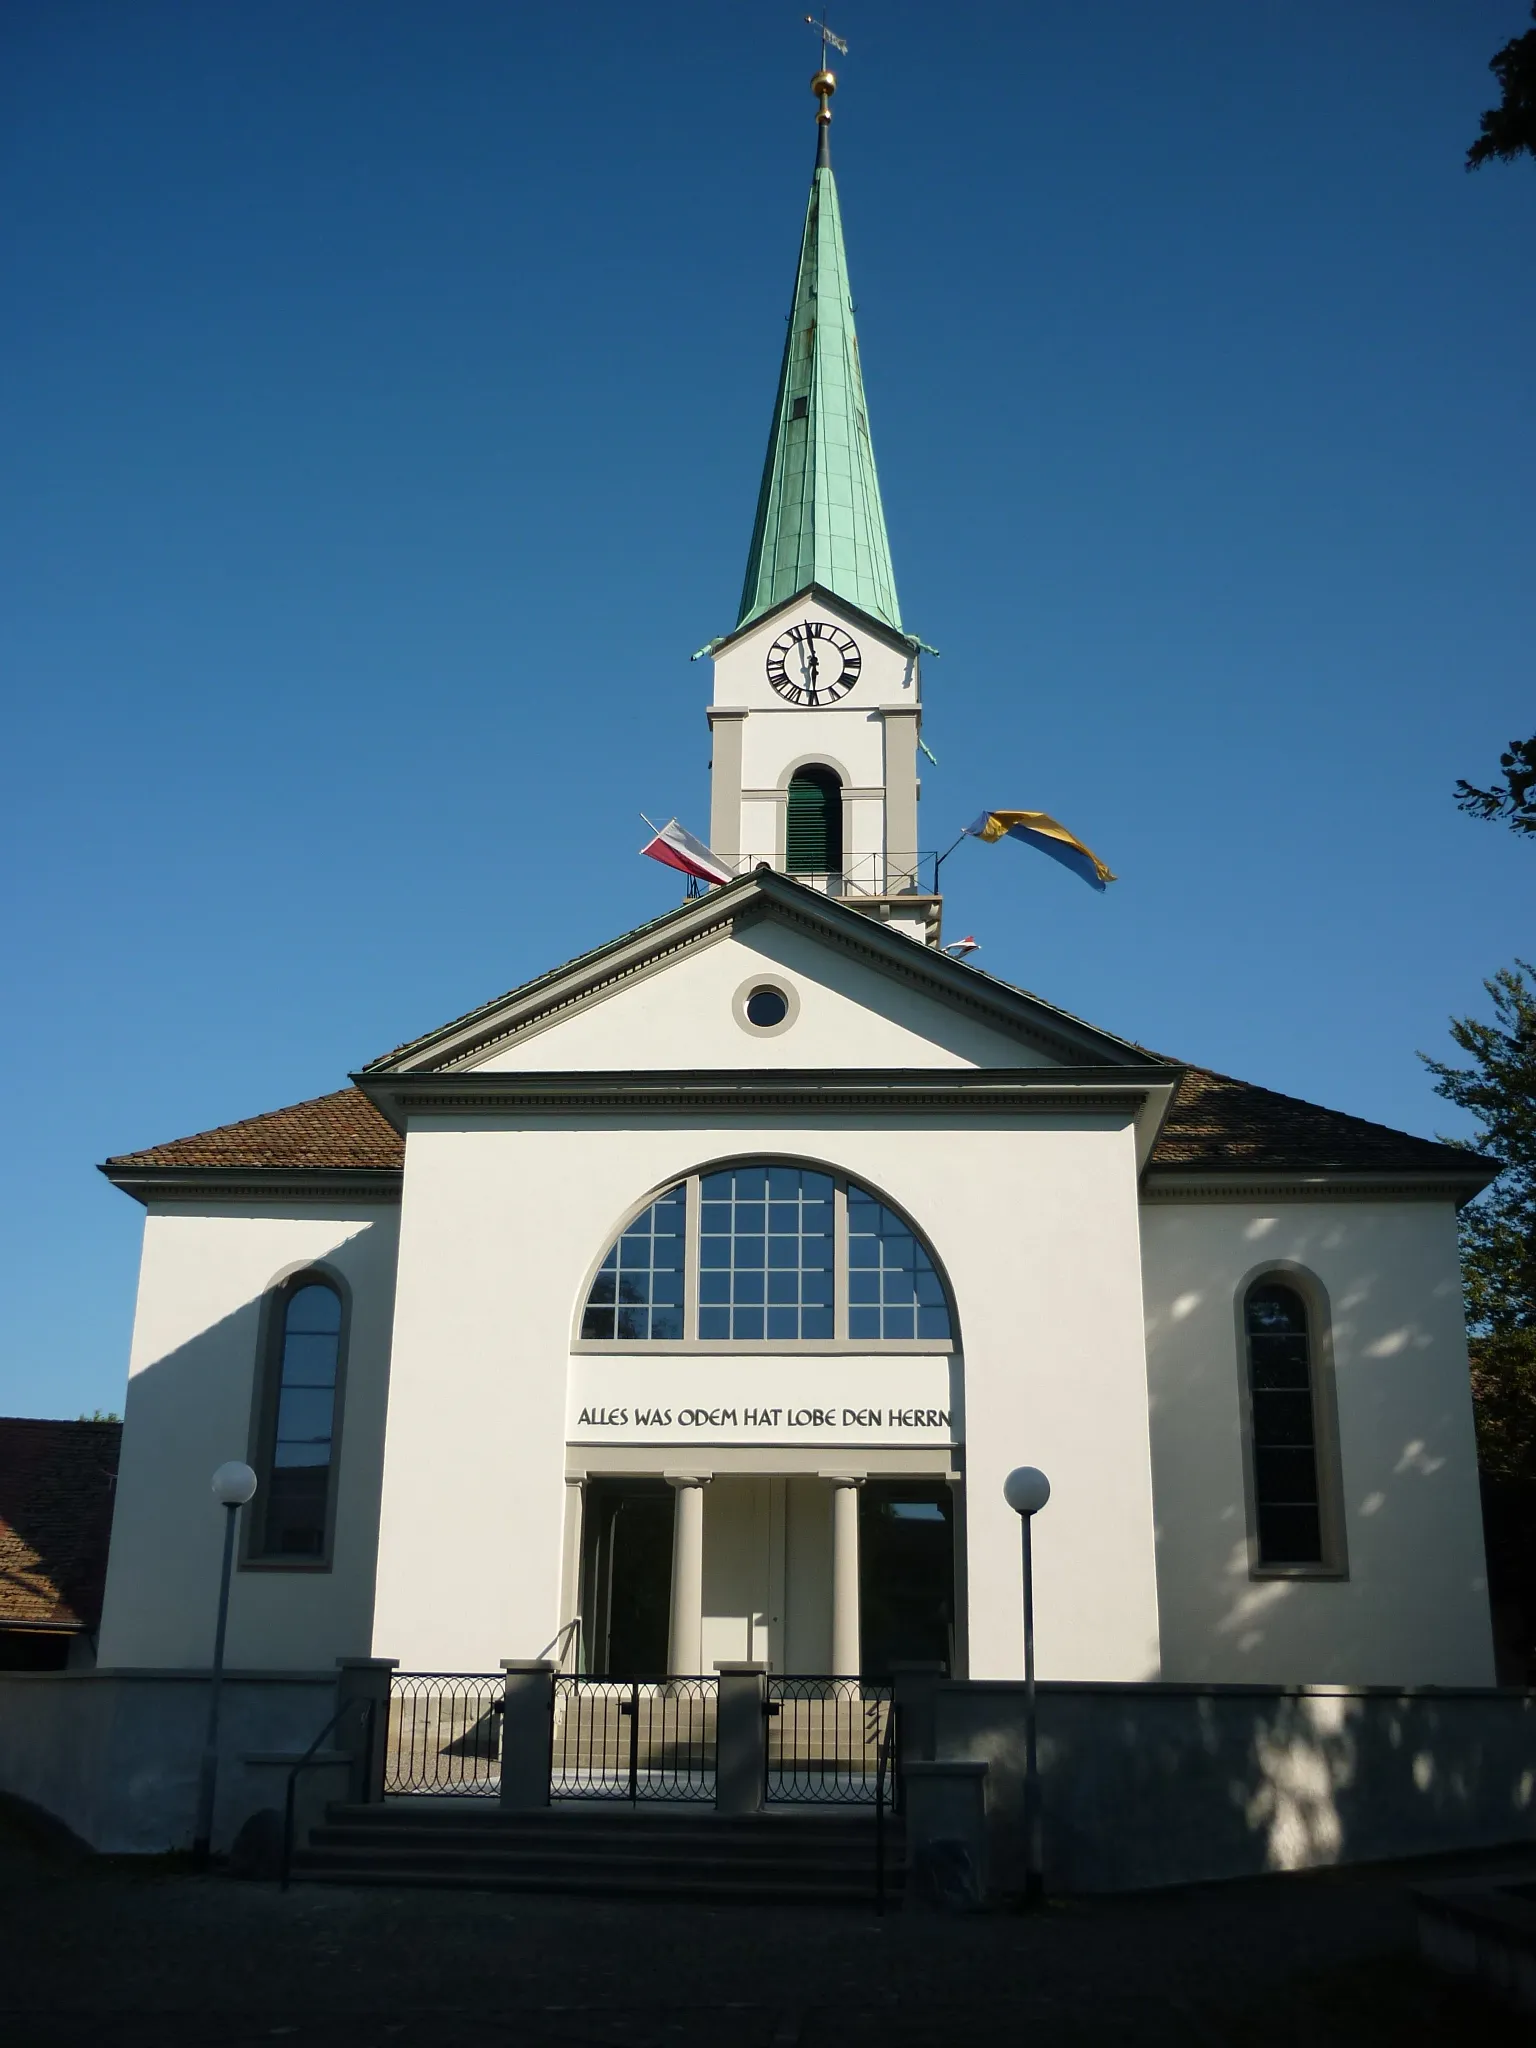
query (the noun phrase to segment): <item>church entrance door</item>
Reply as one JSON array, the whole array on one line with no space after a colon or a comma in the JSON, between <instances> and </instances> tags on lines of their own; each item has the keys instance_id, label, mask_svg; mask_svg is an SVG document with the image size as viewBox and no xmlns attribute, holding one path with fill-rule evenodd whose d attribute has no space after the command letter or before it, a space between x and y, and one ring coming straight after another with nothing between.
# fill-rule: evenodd
<instances>
[{"instance_id":1,"label":"church entrance door","mask_svg":"<svg viewBox=\"0 0 1536 2048\"><path fill-rule=\"evenodd\" d=\"M591 1611L599 1624L593 1632L593 1671L599 1675L660 1677L667 1672L674 1514L673 1491L664 1481L604 1482L597 1486Z\"/></svg>"},{"instance_id":2,"label":"church entrance door","mask_svg":"<svg viewBox=\"0 0 1536 2048\"><path fill-rule=\"evenodd\" d=\"M955 1670L955 1596L954 1495L947 1483L869 1480L860 1492L860 1600L861 1666L864 1672L885 1678L901 1664L942 1662L946 1673Z\"/></svg>"}]
</instances>

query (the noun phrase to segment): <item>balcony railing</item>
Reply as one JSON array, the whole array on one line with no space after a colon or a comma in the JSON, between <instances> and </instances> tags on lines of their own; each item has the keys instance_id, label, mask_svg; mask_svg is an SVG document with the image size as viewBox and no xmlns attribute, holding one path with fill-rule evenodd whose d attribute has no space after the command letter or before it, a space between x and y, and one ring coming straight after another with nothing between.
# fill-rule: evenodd
<instances>
[{"instance_id":1,"label":"balcony railing","mask_svg":"<svg viewBox=\"0 0 1536 2048\"><path fill-rule=\"evenodd\" d=\"M840 870L833 872L794 872L794 880L834 897L857 898L881 898L908 894L937 895L937 856L933 851L912 854L878 853L846 855ZM783 857L765 852L716 857L736 875L748 873L761 865L783 870Z\"/></svg>"}]
</instances>

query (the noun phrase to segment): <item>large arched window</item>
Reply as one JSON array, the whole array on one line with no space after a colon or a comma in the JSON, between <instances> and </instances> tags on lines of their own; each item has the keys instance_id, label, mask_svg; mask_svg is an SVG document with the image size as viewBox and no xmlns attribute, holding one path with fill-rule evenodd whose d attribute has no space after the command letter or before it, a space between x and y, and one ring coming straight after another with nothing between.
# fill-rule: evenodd
<instances>
[{"instance_id":1,"label":"large arched window","mask_svg":"<svg viewBox=\"0 0 1536 2048\"><path fill-rule=\"evenodd\" d=\"M1307 1303L1298 1287L1268 1275L1249 1287L1244 1302L1257 1558L1260 1567L1324 1565L1325 1559L1312 1334Z\"/></svg>"},{"instance_id":2,"label":"large arched window","mask_svg":"<svg viewBox=\"0 0 1536 2048\"><path fill-rule=\"evenodd\" d=\"M869 1190L819 1169L772 1161L740 1163L691 1177L669 1189L633 1220L606 1254L590 1286L579 1329L584 1343L665 1342L680 1346L836 1344L947 1350L954 1339L947 1295L931 1255L907 1223Z\"/></svg>"},{"instance_id":3,"label":"large arched window","mask_svg":"<svg viewBox=\"0 0 1536 2048\"><path fill-rule=\"evenodd\" d=\"M786 868L789 873L841 873L843 866L842 785L834 771L824 766L808 766L797 770L790 782L787 795L786 838Z\"/></svg>"},{"instance_id":4,"label":"large arched window","mask_svg":"<svg viewBox=\"0 0 1536 2048\"><path fill-rule=\"evenodd\" d=\"M590 1290L582 1326L582 1337L600 1339L676 1340L682 1336L684 1268L684 1189L681 1185L668 1191L630 1224L605 1257Z\"/></svg>"},{"instance_id":5,"label":"large arched window","mask_svg":"<svg viewBox=\"0 0 1536 2048\"><path fill-rule=\"evenodd\" d=\"M344 1303L330 1279L310 1273L297 1276L274 1298L258 1462L259 1481L249 1559L266 1562L321 1563L329 1555Z\"/></svg>"}]
</instances>

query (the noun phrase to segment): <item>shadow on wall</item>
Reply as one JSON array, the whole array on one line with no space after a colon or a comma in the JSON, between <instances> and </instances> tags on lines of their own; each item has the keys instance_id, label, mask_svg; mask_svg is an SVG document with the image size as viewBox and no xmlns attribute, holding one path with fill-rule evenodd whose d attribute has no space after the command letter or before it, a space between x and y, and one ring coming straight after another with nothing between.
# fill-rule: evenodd
<instances>
[{"instance_id":1,"label":"shadow on wall","mask_svg":"<svg viewBox=\"0 0 1536 2048\"><path fill-rule=\"evenodd\" d=\"M1337 1512L1341 1572L1253 1577L1244 1430L1247 1364L1239 1332L1238 1295L1229 1277L1187 1290L1148 1317L1149 1350L1160 1356L1148 1390L1155 1501L1162 1503L1155 1534L1165 1676L1176 1682L1481 1682L1489 1668L1487 1597L1468 1381L1424 1363L1447 1339L1431 1322L1444 1288L1460 1303L1456 1280L1433 1281L1422 1315L1384 1321L1371 1304L1385 1295L1387 1279L1362 1250L1349 1283L1335 1286L1329 1331L1312 1331L1320 1485ZM1273 1252L1276 1272L1338 1269L1349 1225L1289 1217L1253 1217L1242 1232L1257 1265Z\"/></svg>"},{"instance_id":2,"label":"shadow on wall","mask_svg":"<svg viewBox=\"0 0 1536 2048\"><path fill-rule=\"evenodd\" d=\"M1536 1836L1536 1695L1488 1690L1413 1693L1384 1690L1078 1686L1045 1684L1040 1689L1040 1744L1048 1883L1066 1891L1134 1888L1510 1843ZM987 1762L988 1854L994 1888L1005 1895L1022 1889L1024 1732L1021 1686L940 1687L935 1700L935 1752L939 1759Z\"/></svg>"},{"instance_id":3,"label":"shadow on wall","mask_svg":"<svg viewBox=\"0 0 1536 2048\"><path fill-rule=\"evenodd\" d=\"M110 1421L0 1419L0 1669L62 1668L93 1637L100 1618L122 1426Z\"/></svg>"},{"instance_id":4,"label":"shadow on wall","mask_svg":"<svg viewBox=\"0 0 1536 2048\"><path fill-rule=\"evenodd\" d=\"M208 1490L214 1468L230 1459L249 1460L261 1471L256 1400L270 1334L263 1323L271 1288L265 1288L131 1376L99 1650L104 1665L160 1668L205 1666L210 1655L221 1551L221 1513ZM334 1457L334 1544L329 1569L236 1571L232 1593L228 1655L231 1666L298 1669L328 1668L336 1656L369 1654L378 1533L388 1369L386 1316L381 1337L354 1312L339 1380ZM338 1222L330 1250L287 1263L271 1277L273 1286L294 1271L332 1268L350 1280L355 1300L368 1284L333 1255L344 1242L350 1251L377 1226ZM240 1510L240 1558L244 1558L252 1509Z\"/></svg>"}]
</instances>

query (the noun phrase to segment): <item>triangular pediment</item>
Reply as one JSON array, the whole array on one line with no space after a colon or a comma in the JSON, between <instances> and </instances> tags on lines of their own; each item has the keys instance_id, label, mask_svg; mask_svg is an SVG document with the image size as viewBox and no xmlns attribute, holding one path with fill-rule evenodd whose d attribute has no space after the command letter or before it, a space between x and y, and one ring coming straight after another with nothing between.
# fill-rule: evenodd
<instances>
[{"instance_id":1,"label":"triangular pediment","mask_svg":"<svg viewBox=\"0 0 1536 2048\"><path fill-rule=\"evenodd\" d=\"M763 869L698 898L374 1062L361 1078L501 1071L696 1071L784 1066L801 1070L1146 1066L1145 1052L782 875ZM759 982L782 989L793 1011L777 1030L757 1031L744 1018L745 999Z\"/></svg>"},{"instance_id":2,"label":"triangular pediment","mask_svg":"<svg viewBox=\"0 0 1536 2048\"><path fill-rule=\"evenodd\" d=\"M864 632L897 652L910 656L922 646L917 638L896 628L846 597L818 582L812 580L711 642L702 652L717 658L725 651L787 615L802 610L808 601L815 602L843 619L850 628Z\"/></svg>"}]
</instances>

